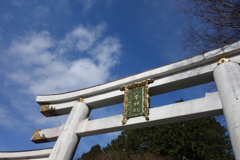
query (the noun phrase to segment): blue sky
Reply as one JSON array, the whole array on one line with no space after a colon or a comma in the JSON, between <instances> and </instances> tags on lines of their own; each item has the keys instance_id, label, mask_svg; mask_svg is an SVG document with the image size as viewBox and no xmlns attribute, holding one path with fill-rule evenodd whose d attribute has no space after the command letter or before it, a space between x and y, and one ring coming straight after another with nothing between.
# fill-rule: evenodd
<instances>
[{"instance_id":1,"label":"blue sky","mask_svg":"<svg viewBox=\"0 0 240 160\"><path fill-rule=\"evenodd\" d=\"M126 1L120 0L104 0L100 1L94 0L37 0L33 1L17 0L2 0L0 7L0 89L0 151L26 150L39 148L52 147L54 143L40 144L34 144L30 140L34 130L48 128L58 126L64 122L66 116L47 118L42 115L39 111L39 107L35 101L36 95L60 93L75 90L102 83L127 76L157 67L162 66L186 58L186 53L182 50L181 45L182 29L186 21L177 10L177 0L160 1L158 0L130 0ZM103 146L110 142L112 138L116 138L119 132L104 135L82 138L76 156L89 150L92 145L99 144ZM171 95L163 95L165 100L161 103L172 103L181 98L186 99L190 99L189 94L176 92ZM109 114L121 114L122 107L111 107L100 110L101 116ZM100 117L95 111L90 115L94 118ZM193 95L199 95L203 96L203 93L195 90Z\"/></svg>"}]
</instances>

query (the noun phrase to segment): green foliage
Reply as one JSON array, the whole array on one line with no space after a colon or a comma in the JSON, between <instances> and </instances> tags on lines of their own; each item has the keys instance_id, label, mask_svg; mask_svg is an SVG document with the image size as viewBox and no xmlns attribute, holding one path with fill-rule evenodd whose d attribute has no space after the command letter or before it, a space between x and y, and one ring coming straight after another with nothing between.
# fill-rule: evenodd
<instances>
[{"instance_id":1,"label":"green foliage","mask_svg":"<svg viewBox=\"0 0 240 160\"><path fill-rule=\"evenodd\" d=\"M151 156L153 160L158 159L162 159L162 155L166 160L176 160L180 159L191 160L205 160L203 159L212 160L229 160L234 159L230 142L228 137L226 134L226 129L217 122L215 118L205 118L196 120L175 123L157 126L131 130L127 131L123 131L117 138L111 141L102 151L98 145L98 147L94 146L90 151L82 156L83 159L88 155L87 159L91 159L91 156L95 157L101 153L101 156L98 156L98 159L102 158L106 160L107 159L149 159Z\"/></svg>"},{"instance_id":2,"label":"green foliage","mask_svg":"<svg viewBox=\"0 0 240 160\"><path fill-rule=\"evenodd\" d=\"M84 153L81 158L81 160L96 160L94 159L103 153L103 152L100 146L101 145L95 145L95 147L94 145L88 153Z\"/></svg>"}]
</instances>

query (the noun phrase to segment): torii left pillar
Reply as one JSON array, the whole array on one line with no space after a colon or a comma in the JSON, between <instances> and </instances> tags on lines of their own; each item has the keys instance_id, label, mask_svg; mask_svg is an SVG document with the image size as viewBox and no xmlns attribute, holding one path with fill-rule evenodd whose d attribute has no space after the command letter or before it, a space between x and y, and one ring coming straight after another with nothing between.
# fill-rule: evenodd
<instances>
[{"instance_id":1,"label":"torii left pillar","mask_svg":"<svg viewBox=\"0 0 240 160\"><path fill-rule=\"evenodd\" d=\"M80 139L81 138L76 135L76 129L80 122L89 116L90 111L88 107L85 103L81 102L76 102L74 105L64 126L64 128L57 140L49 157L49 160L70 160L72 159L74 155Z\"/></svg>"},{"instance_id":2,"label":"torii left pillar","mask_svg":"<svg viewBox=\"0 0 240 160\"><path fill-rule=\"evenodd\" d=\"M223 108L223 111L227 126L227 127L232 145L235 157L236 160L240 160L240 67L238 63L232 62L231 63L229 59L224 58L219 61L218 65L214 70L214 77L218 91Z\"/></svg>"}]
</instances>

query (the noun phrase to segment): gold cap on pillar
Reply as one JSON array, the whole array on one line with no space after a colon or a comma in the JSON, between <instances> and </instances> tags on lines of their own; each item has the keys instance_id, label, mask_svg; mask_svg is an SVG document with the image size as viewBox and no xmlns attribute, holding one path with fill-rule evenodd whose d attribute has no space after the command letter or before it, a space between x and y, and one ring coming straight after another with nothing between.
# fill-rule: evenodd
<instances>
[{"instance_id":1,"label":"gold cap on pillar","mask_svg":"<svg viewBox=\"0 0 240 160\"><path fill-rule=\"evenodd\" d=\"M226 58L221 58L217 63L217 65L221 64L225 62L230 62L230 59Z\"/></svg>"}]
</instances>

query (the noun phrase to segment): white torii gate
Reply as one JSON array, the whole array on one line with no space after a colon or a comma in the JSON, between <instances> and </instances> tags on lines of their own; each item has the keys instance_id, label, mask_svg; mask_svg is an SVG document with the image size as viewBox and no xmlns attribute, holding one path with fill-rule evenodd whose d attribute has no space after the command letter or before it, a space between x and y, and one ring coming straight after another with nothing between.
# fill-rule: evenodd
<instances>
[{"instance_id":1,"label":"white torii gate","mask_svg":"<svg viewBox=\"0 0 240 160\"><path fill-rule=\"evenodd\" d=\"M61 94L37 96L36 100L41 106L40 112L47 117L69 114L66 122L59 127L39 130L35 130L31 141L37 143L42 143L52 141L57 141L52 149L43 150L44 154L38 153L39 159L62 160L69 160L73 157L81 137L111 132L157 125L219 115L224 114L236 160L240 160L240 92L240 41L233 44L190 58L161 67L100 85L84 89ZM93 120L88 119L91 110L98 108L116 104L123 103L123 93L118 89L122 86L146 79L152 78L156 81L149 85L149 95L152 96L210 82L215 80L218 92L212 93L207 93L205 97L193 100L149 109L149 121L142 117L138 117L130 118L126 124L122 124L123 115L119 115ZM22 157L34 157L33 151L20 152L0 152L0 159L25 159Z\"/></svg>"}]
</instances>

